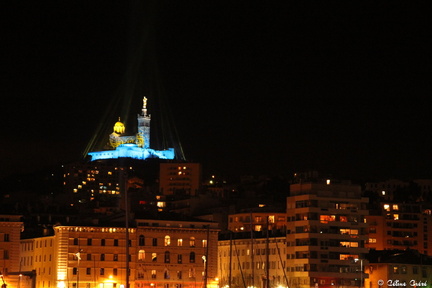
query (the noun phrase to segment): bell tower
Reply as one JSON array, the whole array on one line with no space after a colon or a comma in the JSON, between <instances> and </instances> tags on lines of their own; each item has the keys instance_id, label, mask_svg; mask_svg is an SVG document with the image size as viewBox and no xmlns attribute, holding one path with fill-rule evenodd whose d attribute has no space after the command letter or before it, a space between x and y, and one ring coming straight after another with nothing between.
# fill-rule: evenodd
<instances>
[{"instance_id":1,"label":"bell tower","mask_svg":"<svg viewBox=\"0 0 432 288\"><path fill-rule=\"evenodd\" d=\"M147 114L147 98L143 96L143 102L142 113L137 115L138 125L138 131L136 139L136 143L139 147L146 148L150 148L150 124L151 118L149 114Z\"/></svg>"}]
</instances>

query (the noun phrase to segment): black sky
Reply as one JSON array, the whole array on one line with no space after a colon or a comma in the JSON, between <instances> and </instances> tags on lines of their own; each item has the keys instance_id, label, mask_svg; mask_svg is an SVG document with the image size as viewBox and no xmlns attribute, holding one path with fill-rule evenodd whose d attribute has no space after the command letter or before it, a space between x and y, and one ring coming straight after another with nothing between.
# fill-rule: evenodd
<instances>
[{"instance_id":1,"label":"black sky","mask_svg":"<svg viewBox=\"0 0 432 288\"><path fill-rule=\"evenodd\" d=\"M17 171L30 171L39 165L70 161L79 158L112 98L127 93L132 79L136 79L135 92L146 94L164 96L171 110L187 158L202 162L206 171L227 174L255 174L288 175L294 171L313 169L347 178L432 177L431 162L432 158L431 115L431 38L428 8L411 3L336 3L331 1L301 2L288 1L282 5L261 1L25 1L11 4L3 9L3 46L5 50L2 57L3 133L0 149L1 175ZM113 124L118 115L114 114L109 126ZM132 115L140 112L138 104ZM138 62L141 69L133 70Z\"/></svg>"}]
</instances>

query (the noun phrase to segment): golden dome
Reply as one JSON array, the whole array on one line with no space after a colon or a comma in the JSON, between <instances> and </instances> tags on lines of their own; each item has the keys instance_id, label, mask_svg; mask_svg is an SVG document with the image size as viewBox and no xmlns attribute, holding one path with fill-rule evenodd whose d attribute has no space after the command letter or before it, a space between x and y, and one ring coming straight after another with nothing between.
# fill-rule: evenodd
<instances>
[{"instance_id":1,"label":"golden dome","mask_svg":"<svg viewBox=\"0 0 432 288\"><path fill-rule=\"evenodd\" d=\"M121 121L120 123L120 118L119 116L119 121L118 121L114 124L114 128L113 128L115 133L119 134L123 134L125 131L125 126Z\"/></svg>"}]
</instances>

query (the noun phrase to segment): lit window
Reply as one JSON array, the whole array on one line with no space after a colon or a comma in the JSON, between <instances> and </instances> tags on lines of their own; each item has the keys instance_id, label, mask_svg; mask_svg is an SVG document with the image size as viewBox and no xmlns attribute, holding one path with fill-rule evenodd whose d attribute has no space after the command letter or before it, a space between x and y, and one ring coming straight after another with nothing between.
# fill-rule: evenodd
<instances>
[{"instance_id":1,"label":"lit window","mask_svg":"<svg viewBox=\"0 0 432 288\"><path fill-rule=\"evenodd\" d=\"M145 250L139 250L138 256L138 260L145 260Z\"/></svg>"},{"instance_id":2,"label":"lit window","mask_svg":"<svg viewBox=\"0 0 432 288\"><path fill-rule=\"evenodd\" d=\"M274 223L275 221L275 216L274 215L270 215L269 217L268 215L268 219L269 223Z\"/></svg>"},{"instance_id":3,"label":"lit window","mask_svg":"<svg viewBox=\"0 0 432 288\"><path fill-rule=\"evenodd\" d=\"M376 243L377 241L377 239L375 238L369 238L369 243Z\"/></svg>"},{"instance_id":4,"label":"lit window","mask_svg":"<svg viewBox=\"0 0 432 288\"><path fill-rule=\"evenodd\" d=\"M207 240L205 239L202 240L202 245L203 247L207 247Z\"/></svg>"},{"instance_id":5,"label":"lit window","mask_svg":"<svg viewBox=\"0 0 432 288\"><path fill-rule=\"evenodd\" d=\"M358 255L346 254L340 254L340 260L349 260L358 259Z\"/></svg>"},{"instance_id":6,"label":"lit window","mask_svg":"<svg viewBox=\"0 0 432 288\"><path fill-rule=\"evenodd\" d=\"M152 253L152 262L157 262L157 253Z\"/></svg>"},{"instance_id":7,"label":"lit window","mask_svg":"<svg viewBox=\"0 0 432 288\"><path fill-rule=\"evenodd\" d=\"M166 235L165 238L164 245L166 246L170 246L170 236Z\"/></svg>"},{"instance_id":8,"label":"lit window","mask_svg":"<svg viewBox=\"0 0 432 288\"><path fill-rule=\"evenodd\" d=\"M399 220L399 215L397 214L393 214L393 220Z\"/></svg>"},{"instance_id":9,"label":"lit window","mask_svg":"<svg viewBox=\"0 0 432 288\"><path fill-rule=\"evenodd\" d=\"M333 221L337 220L336 219L336 216L334 215L320 215L320 222L323 223L327 223Z\"/></svg>"},{"instance_id":10,"label":"lit window","mask_svg":"<svg viewBox=\"0 0 432 288\"><path fill-rule=\"evenodd\" d=\"M397 204L393 204L393 210L398 210L398 205Z\"/></svg>"},{"instance_id":11,"label":"lit window","mask_svg":"<svg viewBox=\"0 0 432 288\"><path fill-rule=\"evenodd\" d=\"M384 204L383 207L385 211L390 211L390 205L388 204Z\"/></svg>"},{"instance_id":12,"label":"lit window","mask_svg":"<svg viewBox=\"0 0 432 288\"><path fill-rule=\"evenodd\" d=\"M183 239L177 239L177 246L182 246L183 242Z\"/></svg>"},{"instance_id":13,"label":"lit window","mask_svg":"<svg viewBox=\"0 0 432 288\"><path fill-rule=\"evenodd\" d=\"M195 237L190 237L190 247L195 247Z\"/></svg>"}]
</instances>

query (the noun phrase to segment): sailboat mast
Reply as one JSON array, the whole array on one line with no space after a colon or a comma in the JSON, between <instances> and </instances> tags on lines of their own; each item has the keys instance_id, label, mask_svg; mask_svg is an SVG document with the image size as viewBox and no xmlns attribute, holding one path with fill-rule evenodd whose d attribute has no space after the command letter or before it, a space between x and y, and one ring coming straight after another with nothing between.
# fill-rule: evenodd
<instances>
[{"instance_id":1,"label":"sailboat mast","mask_svg":"<svg viewBox=\"0 0 432 288\"><path fill-rule=\"evenodd\" d=\"M266 281L265 288L269 288L270 287L269 282L270 282L269 267L269 216L266 217L267 224L266 235Z\"/></svg>"},{"instance_id":2,"label":"sailboat mast","mask_svg":"<svg viewBox=\"0 0 432 288\"><path fill-rule=\"evenodd\" d=\"M229 288L231 288L232 272L232 231L229 231L230 236L229 249L229 271L228 284Z\"/></svg>"},{"instance_id":3,"label":"sailboat mast","mask_svg":"<svg viewBox=\"0 0 432 288\"><path fill-rule=\"evenodd\" d=\"M254 243L253 226L253 215L251 210L250 215L250 224L251 242L251 279L251 287L254 287Z\"/></svg>"}]
</instances>

